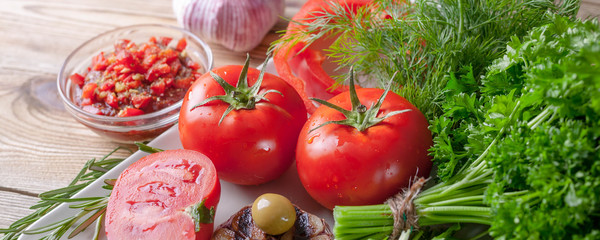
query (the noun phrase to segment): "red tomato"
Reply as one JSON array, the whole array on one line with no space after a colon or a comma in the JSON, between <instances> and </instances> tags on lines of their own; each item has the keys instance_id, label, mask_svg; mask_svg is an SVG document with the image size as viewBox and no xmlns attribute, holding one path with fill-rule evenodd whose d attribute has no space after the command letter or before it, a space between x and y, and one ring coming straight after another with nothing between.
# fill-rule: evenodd
<instances>
[{"instance_id":1,"label":"red tomato","mask_svg":"<svg viewBox=\"0 0 600 240\"><path fill-rule=\"evenodd\" d=\"M307 113L302 100L294 88L278 77L269 73L265 73L258 95L268 90L275 90L281 93L271 92L265 95L266 101L259 101L253 109L247 109L233 110L218 124L223 114L230 105L220 100L213 101L192 110L194 106L211 97L225 94L224 89L214 80L210 74L205 74L196 80L186 94L180 113L179 123L180 139L184 148L200 151L208 156L213 161L221 179L237 184L248 185L254 185L264 183L279 177L292 164L298 135L307 117ZM223 66L212 71L220 76L227 82L236 87L243 66ZM248 86L253 86L259 75L259 70L251 68L248 71Z\"/></svg>"},{"instance_id":2,"label":"red tomato","mask_svg":"<svg viewBox=\"0 0 600 240\"><path fill-rule=\"evenodd\" d=\"M220 199L220 184L218 180L216 170L210 160L204 155L195 151L183 150L168 150L147 156L130 165L119 177L110 196L107 208L105 223L106 234L108 239L210 239L213 229L214 212ZM208 216L211 223L200 223L196 221L201 214L194 214L194 209L208 211L213 208L212 217ZM199 223L199 230L196 232L196 223Z\"/></svg>"},{"instance_id":3,"label":"red tomato","mask_svg":"<svg viewBox=\"0 0 600 240\"><path fill-rule=\"evenodd\" d=\"M380 204L409 184L411 176L428 176L432 164L428 155L428 150L432 144L432 138L427 121L422 113L406 100L396 94L389 92L376 116L381 117L393 111L412 109L410 111L394 115L362 131L350 126L335 124L329 124L316 128L325 122L347 119L342 113L326 106L320 106L308 120L300 133L296 154L297 169L301 182L310 195L321 204L330 209L337 205L361 205ZM385 90L380 89L365 88L357 90L358 97L364 106L372 106ZM327 101L345 109L351 110L351 100L347 91Z\"/></svg>"}]
</instances>

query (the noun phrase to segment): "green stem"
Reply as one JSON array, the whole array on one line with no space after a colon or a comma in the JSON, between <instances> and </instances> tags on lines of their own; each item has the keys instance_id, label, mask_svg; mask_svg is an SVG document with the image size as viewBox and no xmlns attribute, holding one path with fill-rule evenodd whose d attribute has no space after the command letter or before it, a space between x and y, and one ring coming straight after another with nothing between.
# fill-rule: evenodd
<instances>
[{"instance_id":1,"label":"green stem","mask_svg":"<svg viewBox=\"0 0 600 240\"><path fill-rule=\"evenodd\" d=\"M393 231L393 225L388 226L369 227L359 228L347 228L345 229L345 233L350 234L355 234L366 233L371 234L375 232L385 232L389 231L389 232Z\"/></svg>"},{"instance_id":2,"label":"green stem","mask_svg":"<svg viewBox=\"0 0 600 240\"><path fill-rule=\"evenodd\" d=\"M471 223L487 225L491 225L492 222L490 218L471 217L467 216L455 217L457 216L429 216L421 218L420 217L419 224L421 226L427 226L444 224L453 223Z\"/></svg>"},{"instance_id":3,"label":"green stem","mask_svg":"<svg viewBox=\"0 0 600 240\"><path fill-rule=\"evenodd\" d=\"M413 202L418 205L422 205L434 202L437 202L441 199L449 199L457 197L471 196L483 193L488 185L491 181L491 179L481 179L478 181L474 181L460 184L456 183L439 189L435 191L423 192L416 197ZM445 190L451 187L454 187L454 190L450 192L446 192Z\"/></svg>"},{"instance_id":4,"label":"green stem","mask_svg":"<svg viewBox=\"0 0 600 240\"><path fill-rule=\"evenodd\" d=\"M456 204L461 204L475 202L475 201L483 203L484 197L483 195L477 195L475 196L471 196L456 198L443 201L434 202L429 204L431 206L445 206L453 204L458 205Z\"/></svg>"},{"instance_id":5,"label":"green stem","mask_svg":"<svg viewBox=\"0 0 600 240\"><path fill-rule=\"evenodd\" d=\"M418 212L420 217L426 217L430 215L443 214L450 214L454 216L459 215L474 216L478 216L489 217L491 211L490 207L485 207L463 206L438 206L434 207L427 207L419 210Z\"/></svg>"},{"instance_id":6,"label":"green stem","mask_svg":"<svg viewBox=\"0 0 600 240\"><path fill-rule=\"evenodd\" d=\"M527 125L530 129L534 129L546 120L552 113L550 110L550 106L547 106L544 110L533 119L528 122Z\"/></svg>"}]
</instances>

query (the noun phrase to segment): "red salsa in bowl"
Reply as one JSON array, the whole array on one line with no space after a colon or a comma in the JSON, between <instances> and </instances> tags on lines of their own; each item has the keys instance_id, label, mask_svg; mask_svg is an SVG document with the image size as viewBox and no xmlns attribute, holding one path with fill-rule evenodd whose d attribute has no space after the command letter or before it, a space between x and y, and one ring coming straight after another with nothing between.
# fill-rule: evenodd
<instances>
[{"instance_id":1,"label":"red salsa in bowl","mask_svg":"<svg viewBox=\"0 0 600 240\"><path fill-rule=\"evenodd\" d=\"M116 29L100 35L86 42L75 50L65 61L58 76L58 89L67 111L73 115L77 121L85 125L98 134L119 142L132 142L152 139L176 123L184 95L196 78L210 70L212 66L212 53L208 45L192 33L180 28L163 25L135 25Z\"/></svg>"},{"instance_id":2,"label":"red salsa in bowl","mask_svg":"<svg viewBox=\"0 0 600 240\"><path fill-rule=\"evenodd\" d=\"M72 99L75 104L88 112L99 115L123 117L135 116L158 111L167 107L182 99L188 89L195 80L203 71L201 66L185 55L185 50L187 43L186 38L181 38L174 48L168 46L173 39L169 37L152 37L146 42L138 44L127 39L119 39L114 45L114 51L108 53L102 52L92 58L92 63L83 74L75 73L70 76L70 80L76 88Z\"/></svg>"}]
</instances>

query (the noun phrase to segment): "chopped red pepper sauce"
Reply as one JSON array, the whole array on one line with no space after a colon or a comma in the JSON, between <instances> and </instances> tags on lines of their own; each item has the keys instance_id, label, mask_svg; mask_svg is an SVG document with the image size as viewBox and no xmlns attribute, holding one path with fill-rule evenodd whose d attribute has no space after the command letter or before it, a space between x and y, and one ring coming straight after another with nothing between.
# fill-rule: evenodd
<instances>
[{"instance_id":1,"label":"chopped red pepper sauce","mask_svg":"<svg viewBox=\"0 0 600 240\"><path fill-rule=\"evenodd\" d=\"M172 39L167 37L151 37L148 42L138 44L126 39L118 40L114 45L114 51L109 53L101 52L92 58L92 64L81 74L76 72L69 77L74 88L73 102L84 110L94 114L123 117L140 115L157 111L167 107L182 99L189 87L202 72L201 66L187 57L185 50L187 44L185 38L178 41L175 47L168 46Z\"/></svg>"}]
</instances>

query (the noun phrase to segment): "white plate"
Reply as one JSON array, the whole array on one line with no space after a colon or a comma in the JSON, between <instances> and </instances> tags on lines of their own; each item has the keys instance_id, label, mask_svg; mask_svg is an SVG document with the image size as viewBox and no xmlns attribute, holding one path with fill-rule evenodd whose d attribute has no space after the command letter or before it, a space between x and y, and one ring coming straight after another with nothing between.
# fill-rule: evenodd
<instances>
[{"instance_id":1,"label":"white plate","mask_svg":"<svg viewBox=\"0 0 600 240\"><path fill-rule=\"evenodd\" d=\"M304 210L325 219L332 228L333 226L333 217L331 211L323 207L311 198L302 186L297 174L295 163L277 180L257 186L241 186L221 181L221 196L219 204L217 208L215 219L215 227L226 221L232 215L243 207L252 203L256 197L264 193L277 193L286 196L295 204ZM131 164L147 154L139 151L129 157L117 166L74 196L79 197L106 196L109 192L101 187L104 185L103 179L116 179L121 172ZM182 149L177 124L148 144L150 146L166 150L171 149ZM29 229L39 228L72 216L79 211L70 209L67 204L62 204L30 226ZM94 224L87 229L71 239L84 240L92 239L94 231ZM39 239L42 235L23 235L18 239ZM273 64L267 64L267 72L275 73ZM106 239L103 233L100 239ZM61 239L66 239L69 232Z\"/></svg>"}]
</instances>

